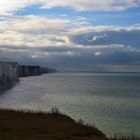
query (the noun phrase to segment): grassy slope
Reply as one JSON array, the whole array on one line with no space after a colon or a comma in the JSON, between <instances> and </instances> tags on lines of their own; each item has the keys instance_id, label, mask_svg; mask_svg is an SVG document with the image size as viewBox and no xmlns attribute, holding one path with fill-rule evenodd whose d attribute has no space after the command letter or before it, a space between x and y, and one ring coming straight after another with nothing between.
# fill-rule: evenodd
<instances>
[{"instance_id":1,"label":"grassy slope","mask_svg":"<svg viewBox=\"0 0 140 140\"><path fill-rule=\"evenodd\" d=\"M0 140L105 140L106 138L104 134L100 131L97 128L88 126L81 123L75 122L74 120L67 116L54 111L53 113L39 113L23 112L8 110L0 110Z\"/></svg>"}]
</instances>

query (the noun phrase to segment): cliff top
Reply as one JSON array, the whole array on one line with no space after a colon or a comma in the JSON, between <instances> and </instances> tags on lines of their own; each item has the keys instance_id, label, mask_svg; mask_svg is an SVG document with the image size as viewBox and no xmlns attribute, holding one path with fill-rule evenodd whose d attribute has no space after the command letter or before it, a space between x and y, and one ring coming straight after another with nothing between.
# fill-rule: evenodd
<instances>
[{"instance_id":1,"label":"cliff top","mask_svg":"<svg viewBox=\"0 0 140 140\"><path fill-rule=\"evenodd\" d=\"M40 112L36 113L30 112L26 112L7 110L0 110L0 139L7 140L11 139L12 140L62 140L105 140L106 138L104 134L100 131L97 128L86 125L84 125L81 121L79 122L74 121L73 119L63 114L60 114L57 110L53 111L50 113L42 113Z\"/></svg>"}]
</instances>

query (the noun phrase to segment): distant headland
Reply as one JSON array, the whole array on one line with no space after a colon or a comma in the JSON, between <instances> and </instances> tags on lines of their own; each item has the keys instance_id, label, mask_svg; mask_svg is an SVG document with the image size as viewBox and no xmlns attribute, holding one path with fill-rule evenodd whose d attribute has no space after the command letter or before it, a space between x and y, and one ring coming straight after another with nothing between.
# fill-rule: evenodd
<instances>
[{"instance_id":1,"label":"distant headland","mask_svg":"<svg viewBox=\"0 0 140 140\"><path fill-rule=\"evenodd\" d=\"M0 62L0 90L3 90L8 88L12 86L13 84L14 86L14 83L18 82L19 78L22 77L35 76L40 75L46 73L56 72L56 70L51 68L46 67L42 67L34 65L21 65L16 62Z\"/></svg>"}]
</instances>

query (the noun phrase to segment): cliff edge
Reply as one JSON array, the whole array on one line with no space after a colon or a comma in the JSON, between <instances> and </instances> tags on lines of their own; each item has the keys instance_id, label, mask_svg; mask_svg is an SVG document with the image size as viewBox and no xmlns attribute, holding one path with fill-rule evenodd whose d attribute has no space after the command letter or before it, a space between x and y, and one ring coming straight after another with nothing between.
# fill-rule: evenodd
<instances>
[{"instance_id":1,"label":"cliff edge","mask_svg":"<svg viewBox=\"0 0 140 140\"><path fill-rule=\"evenodd\" d=\"M5 140L105 140L107 139L105 135L99 130L97 128L86 125L82 124L84 123L74 121L73 119L65 115L60 113L56 110L49 113L43 113L39 112L37 113L29 112L25 112L9 110L0 110L0 139Z\"/></svg>"}]
</instances>

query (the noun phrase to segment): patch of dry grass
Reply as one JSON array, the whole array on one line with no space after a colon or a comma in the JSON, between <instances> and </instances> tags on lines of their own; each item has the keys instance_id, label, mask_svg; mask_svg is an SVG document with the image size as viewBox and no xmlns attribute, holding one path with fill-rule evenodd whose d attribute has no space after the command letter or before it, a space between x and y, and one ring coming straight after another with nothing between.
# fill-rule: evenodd
<instances>
[{"instance_id":1,"label":"patch of dry grass","mask_svg":"<svg viewBox=\"0 0 140 140\"><path fill-rule=\"evenodd\" d=\"M59 112L55 107L51 112L47 113L37 112L31 112L25 111L27 112L8 110L0 110L0 140L103 140L107 139L105 135L100 131L97 128L86 125L80 122L76 122L71 118L63 114L59 113Z\"/></svg>"}]
</instances>

